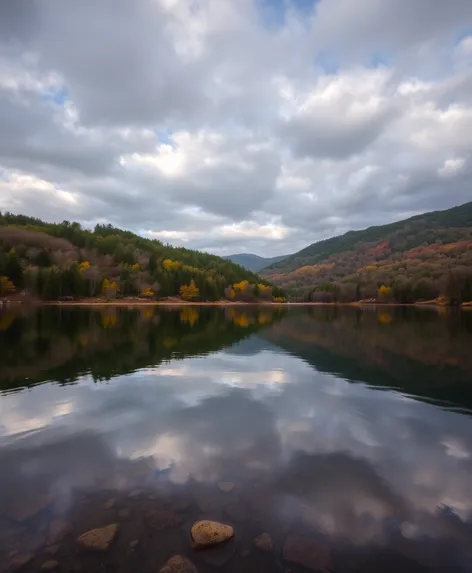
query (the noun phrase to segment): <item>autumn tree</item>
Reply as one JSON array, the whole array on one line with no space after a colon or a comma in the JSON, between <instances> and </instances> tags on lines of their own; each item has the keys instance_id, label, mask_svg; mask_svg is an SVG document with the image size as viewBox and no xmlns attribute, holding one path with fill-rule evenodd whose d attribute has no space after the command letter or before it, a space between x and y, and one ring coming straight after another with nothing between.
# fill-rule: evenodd
<instances>
[{"instance_id":1,"label":"autumn tree","mask_svg":"<svg viewBox=\"0 0 472 573\"><path fill-rule=\"evenodd\" d=\"M80 272L83 273L87 271L91 268L91 266L90 262L86 261L84 261L80 263L79 268L80 268Z\"/></svg>"},{"instance_id":2,"label":"autumn tree","mask_svg":"<svg viewBox=\"0 0 472 573\"><path fill-rule=\"evenodd\" d=\"M393 294L392 292L392 288L388 286L384 285L381 285L378 289L377 293L377 297L380 302L386 303L391 302Z\"/></svg>"},{"instance_id":3,"label":"autumn tree","mask_svg":"<svg viewBox=\"0 0 472 573\"><path fill-rule=\"evenodd\" d=\"M102 293L105 297L109 299L112 298L116 298L117 293L118 291L118 287L116 282L115 281L111 281L107 278L106 277L103 281L102 286Z\"/></svg>"},{"instance_id":4,"label":"autumn tree","mask_svg":"<svg viewBox=\"0 0 472 573\"><path fill-rule=\"evenodd\" d=\"M271 300L273 295L272 291L272 287L260 283L256 285L256 287L255 294L259 296L261 298L265 300Z\"/></svg>"},{"instance_id":5,"label":"autumn tree","mask_svg":"<svg viewBox=\"0 0 472 573\"><path fill-rule=\"evenodd\" d=\"M236 295L234 288L232 286L228 286L225 290L225 297L229 300L234 300L234 299Z\"/></svg>"},{"instance_id":6,"label":"autumn tree","mask_svg":"<svg viewBox=\"0 0 472 573\"><path fill-rule=\"evenodd\" d=\"M183 300L188 301L192 301L196 300L199 296L199 290L196 286L193 278L188 285L182 285L179 290L181 296Z\"/></svg>"},{"instance_id":7,"label":"autumn tree","mask_svg":"<svg viewBox=\"0 0 472 573\"><path fill-rule=\"evenodd\" d=\"M0 295L4 295L14 291L15 287L12 281L6 276L0 276Z\"/></svg>"},{"instance_id":8,"label":"autumn tree","mask_svg":"<svg viewBox=\"0 0 472 573\"><path fill-rule=\"evenodd\" d=\"M151 287L146 287L141 291L140 296L146 298L150 299L155 297L155 293L152 289Z\"/></svg>"}]
</instances>

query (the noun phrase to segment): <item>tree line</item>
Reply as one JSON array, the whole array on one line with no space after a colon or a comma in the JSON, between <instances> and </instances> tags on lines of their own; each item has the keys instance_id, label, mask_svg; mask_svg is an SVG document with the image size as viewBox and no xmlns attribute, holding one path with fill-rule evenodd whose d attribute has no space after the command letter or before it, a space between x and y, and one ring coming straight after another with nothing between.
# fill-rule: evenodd
<instances>
[{"instance_id":1,"label":"tree line","mask_svg":"<svg viewBox=\"0 0 472 573\"><path fill-rule=\"evenodd\" d=\"M173 247L156 240L148 239L110 225L96 225L93 230L84 229L78 222L47 223L35 218L8 213L0 214L0 297L16 292L32 294L46 300L53 300L71 297L105 297L109 299L118 297L137 296L152 299L178 296L189 301L215 301L225 298L226 294L234 292L233 300L285 300L285 292L240 266L214 255L188 249ZM237 287L242 283L246 286L242 289Z\"/></svg>"}]
</instances>

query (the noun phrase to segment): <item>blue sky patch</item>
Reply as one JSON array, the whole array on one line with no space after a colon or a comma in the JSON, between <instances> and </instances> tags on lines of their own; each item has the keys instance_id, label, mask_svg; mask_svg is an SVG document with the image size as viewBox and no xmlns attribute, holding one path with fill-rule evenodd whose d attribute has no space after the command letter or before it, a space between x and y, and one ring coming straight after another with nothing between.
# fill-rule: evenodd
<instances>
[{"instance_id":1,"label":"blue sky patch","mask_svg":"<svg viewBox=\"0 0 472 573\"><path fill-rule=\"evenodd\" d=\"M309 14L320 0L258 0L257 4L260 10L263 24L269 28L273 28L282 27L285 23L285 18L288 7L291 7L298 12Z\"/></svg>"},{"instance_id":2,"label":"blue sky patch","mask_svg":"<svg viewBox=\"0 0 472 573\"><path fill-rule=\"evenodd\" d=\"M50 101L58 105L64 105L69 98L68 91L66 87L61 87L42 94L42 99L45 101Z\"/></svg>"},{"instance_id":3,"label":"blue sky patch","mask_svg":"<svg viewBox=\"0 0 472 573\"><path fill-rule=\"evenodd\" d=\"M172 131L168 130L155 130L156 136L159 142L159 144L164 144L173 146L175 145L172 139Z\"/></svg>"}]
</instances>

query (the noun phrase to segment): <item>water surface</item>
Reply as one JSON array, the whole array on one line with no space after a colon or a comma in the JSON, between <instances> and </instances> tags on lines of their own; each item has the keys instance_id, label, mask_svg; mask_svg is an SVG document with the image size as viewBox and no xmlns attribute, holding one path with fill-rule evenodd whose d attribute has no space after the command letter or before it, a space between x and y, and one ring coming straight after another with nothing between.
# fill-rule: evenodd
<instances>
[{"instance_id":1,"label":"water surface","mask_svg":"<svg viewBox=\"0 0 472 573\"><path fill-rule=\"evenodd\" d=\"M335 572L472 571L472 313L403 308L363 309L323 307L296 308L252 307L160 309L74 308L48 307L34 312L15 308L0 315L0 567L13 569L26 556L22 572L38 571L46 560L57 560L60 571L105 571L155 573L174 553L188 556L201 571L307 571L284 551L288 539L316 540L329 559L328 569ZM189 528L199 518L216 519L235 526L235 539L217 550L197 553L190 548ZM107 553L90 555L77 551L76 538L85 531L112 523L121 524L117 539ZM253 546L253 538L264 532L271 534L274 552L264 553ZM52 524L68 524L59 540L51 538ZM221 480L235 485L230 492L219 489Z\"/></svg>"}]
</instances>

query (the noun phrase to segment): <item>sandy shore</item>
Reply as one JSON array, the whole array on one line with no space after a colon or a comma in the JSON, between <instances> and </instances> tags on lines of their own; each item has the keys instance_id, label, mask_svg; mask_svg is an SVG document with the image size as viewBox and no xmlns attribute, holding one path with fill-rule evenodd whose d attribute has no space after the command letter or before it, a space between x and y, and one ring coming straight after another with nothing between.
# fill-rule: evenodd
<instances>
[{"instance_id":1,"label":"sandy shore","mask_svg":"<svg viewBox=\"0 0 472 573\"><path fill-rule=\"evenodd\" d=\"M30 306L57 306L70 307L74 306L87 307L107 306L120 307L140 306L149 307L157 306L170 307L195 306L213 306L217 307L248 306L293 307L304 306L320 307L333 306L342 306L366 308L367 307L410 307L443 308L461 308L465 310L472 310L472 303L466 303L459 306L447 306L435 304L434 301L411 303L386 303L362 302L334 302L330 303L322 302L296 302L280 303L264 301L254 302L229 301L223 300L212 302L189 302L177 299L161 300L158 301L133 298L128 298L109 300L95 298L70 301L42 301L38 299L21 299L17 298L4 303L5 307L11 304L15 305L19 303Z\"/></svg>"},{"instance_id":2,"label":"sandy shore","mask_svg":"<svg viewBox=\"0 0 472 573\"><path fill-rule=\"evenodd\" d=\"M47 301L40 303L41 305L56 306L143 306L166 306L170 307L191 306L282 306L286 306L287 303L259 302L252 303L250 302L236 302L226 301L204 302L170 301L153 301L130 299L119 299L110 301L102 300L59 301Z\"/></svg>"}]
</instances>

